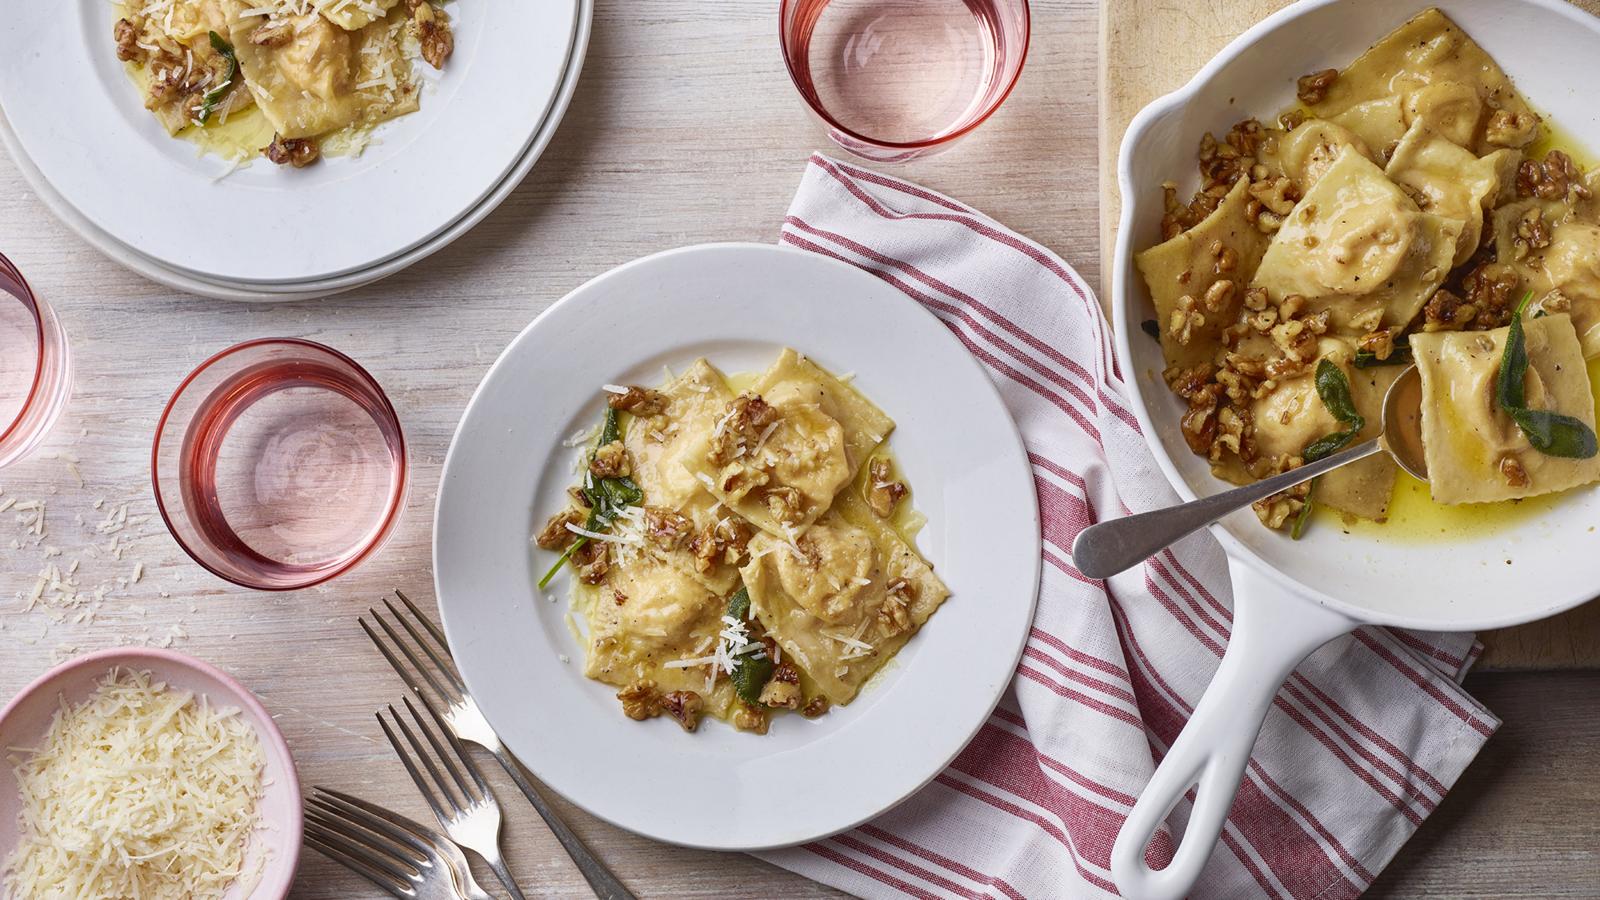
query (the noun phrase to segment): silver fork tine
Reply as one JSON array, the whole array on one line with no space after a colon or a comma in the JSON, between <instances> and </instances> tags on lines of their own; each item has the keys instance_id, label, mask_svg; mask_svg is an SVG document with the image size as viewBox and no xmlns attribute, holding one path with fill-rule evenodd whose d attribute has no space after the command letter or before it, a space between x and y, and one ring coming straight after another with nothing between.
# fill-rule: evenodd
<instances>
[{"instance_id":1,"label":"silver fork tine","mask_svg":"<svg viewBox=\"0 0 1600 900\"><path fill-rule=\"evenodd\" d=\"M394 896L404 898L412 896L405 892L409 889L392 882L390 877L370 867L360 860L346 853L341 849L322 840L319 832L313 832L309 827L304 837L304 842L325 856L353 871L386 892Z\"/></svg>"},{"instance_id":2,"label":"silver fork tine","mask_svg":"<svg viewBox=\"0 0 1600 900\"><path fill-rule=\"evenodd\" d=\"M418 788L442 824L453 815L453 810L448 814L440 804L433 789L412 760L412 754L408 752L392 730L380 712L377 716L379 722L389 741ZM423 756L420 746L416 746L416 755ZM394 715L394 707L388 706L390 713ZM400 724L396 715L396 723ZM455 806L452 799L451 806Z\"/></svg>"},{"instance_id":3,"label":"silver fork tine","mask_svg":"<svg viewBox=\"0 0 1600 900\"><path fill-rule=\"evenodd\" d=\"M449 691L434 677L430 668L422 663L384 617L380 615L373 609L369 608L369 613L391 640L395 649L405 656L417 672L421 674L434 689L453 703L457 695ZM403 668L391 653L385 652L392 665L399 671ZM374 641L379 642L377 637L362 620L363 627ZM421 690L407 679L415 692Z\"/></svg>"},{"instance_id":4,"label":"silver fork tine","mask_svg":"<svg viewBox=\"0 0 1600 900\"><path fill-rule=\"evenodd\" d=\"M429 838L413 831L400 822L387 817L386 812L356 797L326 788L314 787L313 794L308 800L308 805L314 805L390 838L425 854Z\"/></svg>"},{"instance_id":5,"label":"silver fork tine","mask_svg":"<svg viewBox=\"0 0 1600 900\"><path fill-rule=\"evenodd\" d=\"M352 839L314 820L307 820L306 825L306 840L315 848L393 894L402 897L414 896L409 879L405 874L395 871L391 865L383 865L379 858Z\"/></svg>"},{"instance_id":6,"label":"silver fork tine","mask_svg":"<svg viewBox=\"0 0 1600 900\"><path fill-rule=\"evenodd\" d=\"M444 650L447 656L451 655L448 648L448 643L441 629L437 626L426 616L420 610L404 593L397 588L394 592L413 614L416 619L420 622L435 639L439 647Z\"/></svg>"},{"instance_id":7,"label":"silver fork tine","mask_svg":"<svg viewBox=\"0 0 1600 900\"><path fill-rule=\"evenodd\" d=\"M447 870L458 893L449 893L450 900L461 900L461 894L468 900L492 900L476 881L461 849L454 841L408 818L359 798L339 791L314 785L307 801L308 814L313 814L320 827L327 828L320 820L333 819L343 825L357 826L359 835L365 836L367 831L378 832L408 846L417 853L412 858L437 869Z\"/></svg>"},{"instance_id":8,"label":"silver fork tine","mask_svg":"<svg viewBox=\"0 0 1600 900\"><path fill-rule=\"evenodd\" d=\"M320 807L308 803L306 810L306 820L314 822L323 828L338 833L342 836L361 845L374 854L393 860L404 860L419 865L426 860L427 854L404 846L359 824L345 819Z\"/></svg>"},{"instance_id":9,"label":"silver fork tine","mask_svg":"<svg viewBox=\"0 0 1600 900\"><path fill-rule=\"evenodd\" d=\"M486 786L474 770L472 779L480 790L474 793L453 758L453 754L447 752L430 727L422 719L408 696L403 701L419 729L433 749L441 763L453 778L467 804L482 803L487 793ZM465 762L465 754L461 753L462 761Z\"/></svg>"},{"instance_id":10,"label":"silver fork tine","mask_svg":"<svg viewBox=\"0 0 1600 900\"><path fill-rule=\"evenodd\" d=\"M373 844L372 836L351 832L349 824L313 815L305 819L323 841L338 845L346 852L404 884L421 875L421 866L402 864L411 862L397 855L393 847Z\"/></svg>"},{"instance_id":11,"label":"silver fork tine","mask_svg":"<svg viewBox=\"0 0 1600 900\"><path fill-rule=\"evenodd\" d=\"M407 759L408 755L380 712L377 718L420 789L433 807L441 825L454 841L478 854L489 866L516 900L525 899L506 865L499 844L502 816L498 803L490 791L477 796L466 785L465 780L442 745L423 721L407 697L405 702L412 717L456 782L465 800L459 804L420 741L391 704L387 708L389 717L432 777L434 786L452 808L452 812L446 814L416 766ZM481 778L474 777L475 784L482 784Z\"/></svg>"},{"instance_id":12,"label":"silver fork tine","mask_svg":"<svg viewBox=\"0 0 1600 900\"><path fill-rule=\"evenodd\" d=\"M464 684L455 673L453 664L440 657L429 641L424 638L411 623L410 618L403 615L384 597L382 601L391 614L410 635L435 665L436 669L460 691L464 693L466 689Z\"/></svg>"},{"instance_id":13,"label":"silver fork tine","mask_svg":"<svg viewBox=\"0 0 1600 900\"><path fill-rule=\"evenodd\" d=\"M478 787L482 796L491 796L491 791L480 769L472 760L464 745L447 724L439 712L425 695L417 694L418 698L450 745L459 759ZM407 706L411 705L407 699Z\"/></svg>"}]
</instances>

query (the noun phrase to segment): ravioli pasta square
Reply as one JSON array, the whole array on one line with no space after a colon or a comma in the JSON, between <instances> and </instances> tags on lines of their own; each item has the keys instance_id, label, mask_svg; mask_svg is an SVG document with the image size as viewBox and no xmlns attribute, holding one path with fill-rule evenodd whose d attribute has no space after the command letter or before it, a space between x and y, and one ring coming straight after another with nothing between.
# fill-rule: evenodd
<instances>
[{"instance_id":1,"label":"ravioli pasta square","mask_svg":"<svg viewBox=\"0 0 1600 900\"><path fill-rule=\"evenodd\" d=\"M751 541L751 560L741 571L755 615L785 654L798 661L822 694L837 705L853 700L863 683L905 644L949 596L948 589L911 545L878 518L853 490L842 495L835 506L792 545L788 541L762 534Z\"/></svg>"},{"instance_id":2,"label":"ravioli pasta square","mask_svg":"<svg viewBox=\"0 0 1600 900\"><path fill-rule=\"evenodd\" d=\"M679 511L693 498L704 491L704 486L683 464L695 444L705 435L710 433L734 397L725 375L701 357L660 390L667 404L661 412L636 418L625 434L625 443L632 460L633 476L646 493L646 503Z\"/></svg>"},{"instance_id":3,"label":"ravioli pasta square","mask_svg":"<svg viewBox=\"0 0 1600 900\"><path fill-rule=\"evenodd\" d=\"M790 540L826 512L841 489L851 482L867 458L893 430L895 422L851 386L833 376L793 350L785 349L773 366L743 395L730 403L714 427L684 455L683 465L723 504L765 532Z\"/></svg>"},{"instance_id":4,"label":"ravioli pasta square","mask_svg":"<svg viewBox=\"0 0 1600 900\"><path fill-rule=\"evenodd\" d=\"M1426 200L1428 210L1437 215L1463 222L1451 267L1465 263L1477 250L1481 242L1486 212L1515 178L1521 155L1512 150L1501 150L1480 158L1442 136L1425 123L1418 121L1395 148L1385 172L1396 184L1410 189Z\"/></svg>"},{"instance_id":5,"label":"ravioli pasta square","mask_svg":"<svg viewBox=\"0 0 1600 900\"><path fill-rule=\"evenodd\" d=\"M1157 316L1164 356L1170 366L1188 367L1210 362L1220 344L1221 331L1229 324L1224 317L1205 309L1205 298L1214 285L1226 279L1243 284L1252 277L1270 241L1248 218L1247 207L1253 201L1243 180L1230 190L1218 208L1192 229L1138 254L1135 261L1149 285ZM1233 268L1225 274L1218 265L1217 246L1234 255ZM1184 316L1195 310L1199 321ZM1187 309L1180 309L1187 297Z\"/></svg>"},{"instance_id":6,"label":"ravioli pasta square","mask_svg":"<svg viewBox=\"0 0 1600 900\"><path fill-rule=\"evenodd\" d=\"M1294 294L1305 297L1312 312L1329 311L1332 328L1341 333L1359 336L1379 325L1400 327L1412 320L1449 273L1463 222L1422 212L1408 195L1385 176L1383 170L1351 148L1346 148L1287 218L1264 255L1253 284L1278 301Z\"/></svg>"},{"instance_id":7,"label":"ravioli pasta square","mask_svg":"<svg viewBox=\"0 0 1600 900\"><path fill-rule=\"evenodd\" d=\"M1496 403L1496 385L1509 327L1491 331L1418 334L1411 339L1422 384L1422 432L1432 497L1441 504L1472 503L1506 500L1559 491L1600 480L1600 456L1583 459L1558 458L1535 451L1516 424ZM1525 382L1525 399L1529 408L1552 410L1576 418L1592 430L1595 423L1595 405L1581 347L1569 316L1558 314L1527 320L1524 325L1529 366Z\"/></svg>"},{"instance_id":8,"label":"ravioli pasta square","mask_svg":"<svg viewBox=\"0 0 1600 900\"><path fill-rule=\"evenodd\" d=\"M1465 140L1458 141L1481 155L1503 147L1522 148L1537 139L1539 119L1494 59L1437 8L1424 11L1381 40L1345 69L1318 102L1308 104L1314 115L1339 121L1363 136L1371 147L1384 147L1400 139L1408 126L1418 118L1428 118ZM1506 115L1494 120L1492 114L1503 111Z\"/></svg>"}]
</instances>

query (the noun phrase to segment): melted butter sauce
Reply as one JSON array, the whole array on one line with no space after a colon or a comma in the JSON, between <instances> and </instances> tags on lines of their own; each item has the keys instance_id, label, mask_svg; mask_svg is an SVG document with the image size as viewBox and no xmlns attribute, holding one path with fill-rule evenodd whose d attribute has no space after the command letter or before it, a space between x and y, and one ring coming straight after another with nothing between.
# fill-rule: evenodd
<instances>
[{"instance_id":1,"label":"melted butter sauce","mask_svg":"<svg viewBox=\"0 0 1600 900\"><path fill-rule=\"evenodd\" d=\"M1378 522L1354 518L1324 506L1315 507L1312 527L1337 528L1347 533L1409 543L1436 543L1491 534L1507 526L1537 518L1553 509L1571 492L1596 489L1593 485L1577 487L1569 491L1516 500L1474 504L1446 505L1434 502L1427 484L1401 471L1398 475L1386 521ZM1587 363L1592 394L1600 397L1600 357ZM1596 400L1596 418L1600 422L1600 400Z\"/></svg>"}]
</instances>

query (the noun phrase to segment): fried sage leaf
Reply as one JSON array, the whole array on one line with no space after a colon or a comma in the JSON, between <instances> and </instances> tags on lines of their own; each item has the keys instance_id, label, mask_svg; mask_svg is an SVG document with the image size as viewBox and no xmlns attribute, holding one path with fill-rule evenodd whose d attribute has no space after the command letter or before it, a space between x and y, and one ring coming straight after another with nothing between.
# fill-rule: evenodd
<instances>
[{"instance_id":1,"label":"fried sage leaf","mask_svg":"<svg viewBox=\"0 0 1600 900\"><path fill-rule=\"evenodd\" d=\"M223 98L231 87L238 74L239 66L234 47L213 30L207 33L212 48L225 59L226 65L224 72L216 87L205 93L202 99L202 105L198 118L201 123L208 122L216 106Z\"/></svg>"},{"instance_id":2,"label":"fried sage leaf","mask_svg":"<svg viewBox=\"0 0 1600 900\"><path fill-rule=\"evenodd\" d=\"M1365 419L1357 412L1352 398L1350 384L1344 373L1338 366L1327 359L1320 360L1315 375L1315 384L1321 401L1330 414L1344 426L1344 430L1326 435L1306 445L1301 454L1305 462L1313 462L1324 458L1347 447L1366 425Z\"/></svg>"},{"instance_id":3,"label":"fried sage leaf","mask_svg":"<svg viewBox=\"0 0 1600 900\"><path fill-rule=\"evenodd\" d=\"M1551 411L1530 409L1526 407L1525 382L1529 361L1522 318L1532 296L1531 292L1523 297L1511 320L1497 381L1497 404L1516 423L1533 448L1546 455L1561 458L1588 459L1600 452L1595 433L1589 426L1576 418Z\"/></svg>"}]
</instances>

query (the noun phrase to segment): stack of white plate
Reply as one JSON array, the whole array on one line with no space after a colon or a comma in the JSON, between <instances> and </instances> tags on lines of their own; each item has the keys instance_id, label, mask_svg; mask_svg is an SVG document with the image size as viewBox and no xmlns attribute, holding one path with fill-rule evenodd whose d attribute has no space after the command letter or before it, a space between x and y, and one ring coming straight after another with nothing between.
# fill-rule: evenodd
<instances>
[{"instance_id":1,"label":"stack of white plate","mask_svg":"<svg viewBox=\"0 0 1600 900\"><path fill-rule=\"evenodd\" d=\"M589 38L593 0L459 1L451 6L457 49L442 73L428 69L421 110L384 125L360 157L328 159L300 171L260 161L236 171L215 156L198 156L193 144L171 138L149 112L116 56L112 35L117 8L103 0L77 0L71 3L19 3L0 32L0 140L45 204L67 225L115 261L156 282L203 296L242 301L288 301L328 295L376 282L440 250L482 220L521 182L549 142L574 93Z\"/></svg>"}]
</instances>

